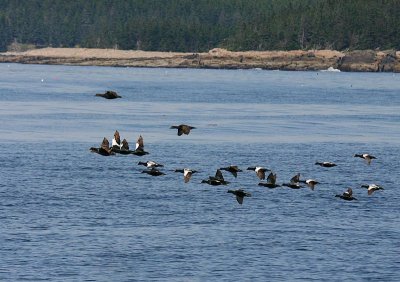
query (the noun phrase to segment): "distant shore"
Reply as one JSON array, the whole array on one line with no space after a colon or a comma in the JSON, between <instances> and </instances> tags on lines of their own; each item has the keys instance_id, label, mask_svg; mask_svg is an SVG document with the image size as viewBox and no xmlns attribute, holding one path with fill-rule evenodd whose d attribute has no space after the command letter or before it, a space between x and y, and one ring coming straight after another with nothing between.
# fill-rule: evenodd
<instances>
[{"instance_id":1,"label":"distant shore","mask_svg":"<svg viewBox=\"0 0 400 282\"><path fill-rule=\"evenodd\" d=\"M233 52L224 49L216 48L204 53L193 53L161 52L107 49L63 48L44 48L30 50L23 52L10 52L0 53L0 63L48 64L53 65L105 66L130 67L154 67L177 68L201 68L224 69L247 69L258 68L270 70L312 71L332 69L343 71L374 72L400 72L400 52L392 50L385 51L365 50L341 52L332 50L311 50L305 51L301 50L289 51L255 51Z\"/></svg>"}]
</instances>

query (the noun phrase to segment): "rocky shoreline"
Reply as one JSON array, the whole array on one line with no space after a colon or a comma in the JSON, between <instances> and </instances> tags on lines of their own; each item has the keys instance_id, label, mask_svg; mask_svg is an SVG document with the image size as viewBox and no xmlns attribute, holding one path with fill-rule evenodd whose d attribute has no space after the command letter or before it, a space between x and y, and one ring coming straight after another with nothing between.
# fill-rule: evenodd
<instances>
[{"instance_id":1,"label":"rocky shoreline","mask_svg":"<svg viewBox=\"0 0 400 282\"><path fill-rule=\"evenodd\" d=\"M332 69L351 72L400 72L400 53L393 50L384 51L370 50L363 50L342 52L330 50L260 51L233 52L218 48L213 49L206 53L149 52L145 51L102 49L68 48L43 48L20 52L12 52L0 53L0 63L13 63L36 64L94 66L139 67L189 68L234 69L248 69L259 68L269 70L312 71Z\"/></svg>"}]
</instances>

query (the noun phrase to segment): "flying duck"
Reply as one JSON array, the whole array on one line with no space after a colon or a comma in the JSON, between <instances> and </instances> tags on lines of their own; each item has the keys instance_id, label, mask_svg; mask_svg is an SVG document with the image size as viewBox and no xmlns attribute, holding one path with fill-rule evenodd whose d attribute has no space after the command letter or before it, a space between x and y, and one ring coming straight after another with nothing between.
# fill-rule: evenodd
<instances>
[{"instance_id":1,"label":"flying duck","mask_svg":"<svg viewBox=\"0 0 400 282\"><path fill-rule=\"evenodd\" d=\"M379 185L375 184L370 184L368 185L361 185L362 188L367 188L368 194L368 195L372 195L374 191L380 190L384 190L384 188Z\"/></svg>"},{"instance_id":2,"label":"flying duck","mask_svg":"<svg viewBox=\"0 0 400 282\"><path fill-rule=\"evenodd\" d=\"M151 169L147 170L143 170L142 173L144 173L148 174L152 176L159 176L164 175L166 174L153 167Z\"/></svg>"},{"instance_id":3,"label":"flying duck","mask_svg":"<svg viewBox=\"0 0 400 282\"><path fill-rule=\"evenodd\" d=\"M103 94L97 94L94 96L104 97L102 98L110 99L123 98L120 96L115 92L113 91L107 91Z\"/></svg>"},{"instance_id":4,"label":"flying duck","mask_svg":"<svg viewBox=\"0 0 400 282\"><path fill-rule=\"evenodd\" d=\"M323 167L332 167L336 166L336 164L332 162L316 162L315 165L319 165Z\"/></svg>"},{"instance_id":5,"label":"flying duck","mask_svg":"<svg viewBox=\"0 0 400 282\"><path fill-rule=\"evenodd\" d=\"M301 184L302 183L308 184L306 185L312 190L314 190L315 186L320 183L314 179L308 179L306 180L300 180Z\"/></svg>"},{"instance_id":6,"label":"flying duck","mask_svg":"<svg viewBox=\"0 0 400 282\"><path fill-rule=\"evenodd\" d=\"M263 167L248 167L247 170L251 170L255 171L256 174L260 180L264 180L265 178L265 173L266 171L270 171L270 170Z\"/></svg>"},{"instance_id":7,"label":"flying duck","mask_svg":"<svg viewBox=\"0 0 400 282\"><path fill-rule=\"evenodd\" d=\"M100 147L101 148L91 147L90 150L92 152L97 153L104 156L108 156L113 155L115 154L109 146L109 142L107 138L105 136L104 138Z\"/></svg>"},{"instance_id":8,"label":"flying duck","mask_svg":"<svg viewBox=\"0 0 400 282\"><path fill-rule=\"evenodd\" d=\"M224 170L230 172L235 178L237 177L237 173L240 172L242 172L242 170L237 167L239 166L235 166L231 165L227 167L220 168L220 170Z\"/></svg>"},{"instance_id":9,"label":"flying duck","mask_svg":"<svg viewBox=\"0 0 400 282\"><path fill-rule=\"evenodd\" d=\"M188 168L183 168L185 169L176 169L175 172L179 172L184 174L184 182L187 183L188 183L192 175L192 174L197 172L196 170L192 170Z\"/></svg>"},{"instance_id":10,"label":"flying duck","mask_svg":"<svg viewBox=\"0 0 400 282\"><path fill-rule=\"evenodd\" d=\"M358 157L364 159L368 165L370 165L372 160L372 159L376 159L376 157L366 153L362 154L355 154L354 157Z\"/></svg>"},{"instance_id":11,"label":"flying duck","mask_svg":"<svg viewBox=\"0 0 400 282\"><path fill-rule=\"evenodd\" d=\"M206 183L210 185L216 186L221 185L226 185L230 183L230 182L224 180L224 178L221 171L218 168L214 177L210 176L207 180L202 180L201 184L202 183Z\"/></svg>"},{"instance_id":12,"label":"flying duck","mask_svg":"<svg viewBox=\"0 0 400 282\"><path fill-rule=\"evenodd\" d=\"M283 183L282 186L284 186L294 189L300 189L301 187L299 183L300 183L300 173L298 173L290 179L290 183Z\"/></svg>"},{"instance_id":13,"label":"flying duck","mask_svg":"<svg viewBox=\"0 0 400 282\"><path fill-rule=\"evenodd\" d=\"M131 153L139 156L140 156L148 154L150 154L144 150L144 144L143 137L140 135L138 138L137 142L136 143L135 151L134 151Z\"/></svg>"},{"instance_id":14,"label":"flying duck","mask_svg":"<svg viewBox=\"0 0 400 282\"><path fill-rule=\"evenodd\" d=\"M257 185L262 186L264 186L269 188L273 188L280 187L280 185L277 185L276 182L276 177L277 179L276 173L270 172L270 173L267 178L267 182L265 183L261 182Z\"/></svg>"},{"instance_id":15,"label":"flying duck","mask_svg":"<svg viewBox=\"0 0 400 282\"><path fill-rule=\"evenodd\" d=\"M144 162L139 161L138 164L138 165L142 165L147 167L148 168L163 167L163 165L155 162L154 161L150 161Z\"/></svg>"},{"instance_id":16,"label":"flying duck","mask_svg":"<svg viewBox=\"0 0 400 282\"><path fill-rule=\"evenodd\" d=\"M181 124L177 126L171 126L170 129L178 129L177 135L180 136L183 134L188 135L192 129L196 129L196 127L188 126L190 125Z\"/></svg>"},{"instance_id":17,"label":"flying duck","mask_svg":"<svg viewBox=\"0 0 400 282\"><path fill-rule=\"evenodd\" d=\"M228 190L227 193L231 193L235 195L236 197L237 202L241 205L242 205L244 197L251 197L251 193L245 192L244 190L240 189L236 190Z\"/></svg>"},{"instance_id":18,"label":"flying duck","mask_svg":"<svg viewBox=\"0 0 400 282\"><path fill-rule=\"evenodd\" d=\"M350 201L354 200L358 200L356 198L352 196L353 193L351 188L348 188L347 191L346 191L341 195L335 195L335 197L338 197L344 200Z\"/></svg>"}]
</instances>

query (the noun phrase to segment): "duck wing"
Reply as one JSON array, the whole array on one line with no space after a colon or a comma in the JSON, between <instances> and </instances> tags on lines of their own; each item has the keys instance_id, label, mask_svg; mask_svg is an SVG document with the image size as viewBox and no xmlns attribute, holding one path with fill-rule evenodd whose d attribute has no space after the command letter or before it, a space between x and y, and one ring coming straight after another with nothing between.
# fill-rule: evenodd
<instances>
[{"instance_id":1,"label":"duck wing","mask_svg":"<svg viewBox=\"0 0 400 282\"><path fill-rule=\"evenodd\" d=\"M144 150L144 144L143 137L140 135L136 143L136 150Z\"/></svg>"},{"instance_id":2,"label":"duck wing","mask_svg":"<svg viewBox=\"0 0 400 282\"><path fill-rule=\"evenodd\" d=\"M276 174L273 174L272 172L268 175L267 180L267 184L275 184L276 182Z\"/></svg>"},{"instance_id":3,"label":"duck wing","mask_svg":"<svg viewBox=\"0 0 400 282\"><path fill-rule=\"evenodd\" d=\"M224 181L224 178L222 173L220 169L217 169L215 176L216 179Z\"/></svg>"},{"instance_id":4,"label":"duck wing","mask_svg":"<svg viewBox=\"0 0 400 282\"><path fill-rule=\"evenodd\" d=\"M121 149L128 150L129 150L129 145L126 139L123 139L122 144L122 145Z\"/></svg>"}]
</instances>

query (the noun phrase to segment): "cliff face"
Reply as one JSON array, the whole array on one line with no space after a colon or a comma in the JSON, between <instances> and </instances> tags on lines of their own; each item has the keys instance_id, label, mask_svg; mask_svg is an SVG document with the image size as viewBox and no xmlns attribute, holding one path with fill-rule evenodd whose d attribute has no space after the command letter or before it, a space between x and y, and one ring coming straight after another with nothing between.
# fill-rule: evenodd
<instances>
[{"instance_id":1,"label":"cliff face","mask_svg":"<svg viewBox=\"0 0 400 282\"><path fill-rule=\"evenodd\" d=\"M161 52L128 51L104 49L86 49L74 48L70 49L60 48L46 48L20 52L10 52L0 54L0 62L8 62L36 64L94 65L101 66L159 67L201 68L241 69L258 68L272 70L325 70L331 67L344 71L379 72L400 72L400 52L392 51L376 51L370 50L343 52L328 50L298 51L259 51L231 52L224 49L213 49L207 53L183 53Z\"/></svg>"}]
</instances>

